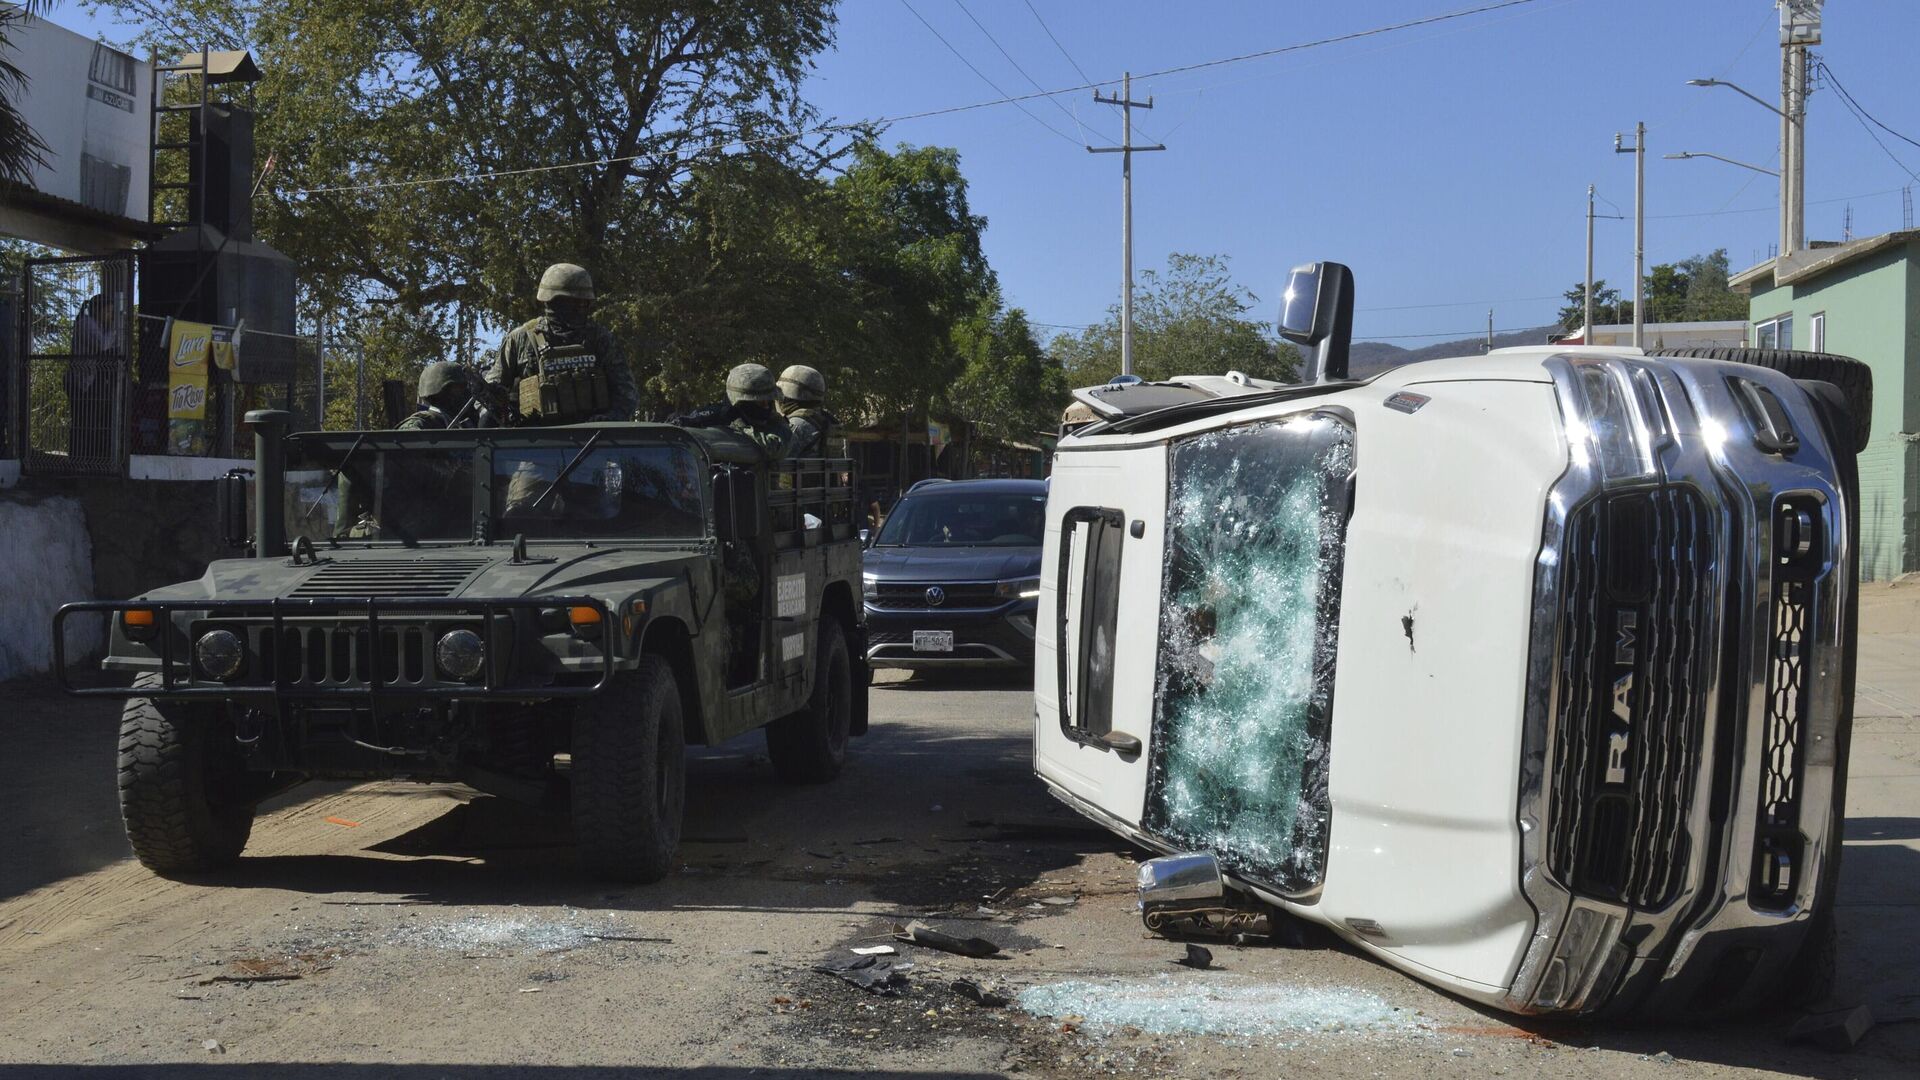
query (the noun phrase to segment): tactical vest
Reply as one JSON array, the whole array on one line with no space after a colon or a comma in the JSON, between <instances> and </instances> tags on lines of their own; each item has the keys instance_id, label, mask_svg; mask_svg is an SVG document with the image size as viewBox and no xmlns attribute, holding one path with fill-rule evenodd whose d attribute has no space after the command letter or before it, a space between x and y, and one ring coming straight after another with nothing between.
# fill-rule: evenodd
<instances>
[{"instance_id":1,"label":"tactical vest","mask_svg":"<svg viewBox=\"0 0 1920 1080\"><path fill-rule=\"evenodd\" d=\"M610 405L610 385L601 359L583 344L555 345L549 343L544 333L537 329L531 334L535 340L536 373L520 378L518 386L519 410L524 422L551 425L573 423L607 411Z\"/></svg>"}]
</instances>

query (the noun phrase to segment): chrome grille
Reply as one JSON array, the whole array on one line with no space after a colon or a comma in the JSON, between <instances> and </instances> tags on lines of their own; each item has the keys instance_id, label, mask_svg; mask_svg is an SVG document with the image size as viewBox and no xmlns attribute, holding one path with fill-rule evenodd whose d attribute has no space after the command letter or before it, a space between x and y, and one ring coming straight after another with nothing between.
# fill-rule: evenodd
<instances>
[{"instance_id":1,"label":"chrome grille","mask_svg":"<svg viewBox=\"0 0 1920 1080\"><path fill-rule=\"evenodd\" d=\"M1812 641L1810 621L1814 595L1814 584L1780 575L1775 578L1771 608L1770 647L1765 703L1764 752L1760 774L1760 812L1756 827L1752 902L1761 907L1785 907L1793 901L1796 869L1804 851L1799 827L1801 766L1807 693L1806 652Z\"/></svg>"},{"instance_id":2,"label":"chrome grille","mask_svg":"<svg viewBox=\"0 0 1920 1080\"><path fill-rule=\"evenodd\" d=\"M389 598L440 598L452 596L490 562L487 558L457 557L453 558L362 559L340 560L327 563L288 594L295 598L350 596Z\"/></svg>"},{"instance_id":3,"label":"chrome grille","mask_svg":"<svg viewBox=\"0 0 1920 1080\"><path fill-rule=\"evenodd\" d=\"M1562 610L1548 865L1559 880L1578 895L1656 909L1673 900L1682 882L1691 844L1686 827L1700 758L1706 690L1712 674L1712 579L1717 572L1716 541L1709 507L1693 489L1672 487L1618 495L1587 504L1568 517L1562 561L1565 604Z\"/></svg>"}]
</instances>

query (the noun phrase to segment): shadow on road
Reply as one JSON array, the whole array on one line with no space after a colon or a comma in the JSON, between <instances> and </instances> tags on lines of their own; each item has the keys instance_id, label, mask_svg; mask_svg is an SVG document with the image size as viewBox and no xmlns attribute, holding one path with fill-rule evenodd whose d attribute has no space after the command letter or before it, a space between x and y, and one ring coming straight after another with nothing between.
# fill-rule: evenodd
<instances>
[{"instance_id":1,"label":"shadow on road","mask_svg":"<svg viewBox=\"0 0 1920 1080\"><path fill-rule=\"evenodd\" d=\"M786 1080L871 1076L880 1080L907 1080L945 1078L991 1078L996 1072L953 1072L949 1070L846 1070L842 1068L718 1067L662 1068L612 1067L608 1065L347 1065L343 1063L225 1063L200 1061L167 1065L0 1065L0 1080L186 1080L200 1076L231 1076L253 1080L648 1080L744 1080L749 1076Z\"/></svg>"}]
</instances>

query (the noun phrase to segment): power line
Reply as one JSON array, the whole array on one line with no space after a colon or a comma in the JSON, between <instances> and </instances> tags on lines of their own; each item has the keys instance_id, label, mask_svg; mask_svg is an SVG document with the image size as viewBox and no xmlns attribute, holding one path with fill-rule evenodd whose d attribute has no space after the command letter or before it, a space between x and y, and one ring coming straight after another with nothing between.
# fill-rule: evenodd
<instances>
[{"instance_id":1,"label":"power line","mask_svg":"<svg viewBox=\"0 0 1920 1080\"><path fill-rule=\"evenodd\" d=\"M1920 149L1920 142L1901 133L1881 122L1859 104L1846 89L1825 60L1821 59L1818 63L1819 69L1833 84L1836 90L1868 120L1884 131Z\"/></svg>"},{"instance_id":2,"label":"power line","mask_svg":"<svg viewBox=\"0 0 1920 1080\"><path fill-rule=\"evenodd\" d=\"M1026 6L1043 31L1074 70L1085 81L1091 83L1092 79L1080 66L1060 41L1053 33L1030 0L1025 0Z\"/></svg>"},{"instance_id":3,"label":"power line","mask_svg":"<svg viewBox=\"0 0 1920 1080\"><path fill-rule=\"evenodd\" d=\"M1483 339L1487 333L1486 327L1478 327L1467 330L1414 334L1354 336L1354 342L1420 339L1432 338ZM1543 325L1497 329L1492 332L1497 335L1550 329Z\"/></svg>"},{"instance_id":4,"label":"power line","mask_svg":"<svg viewBox=\"0 0 1920 1080\"><path fill-rule=\"evenodd\" d=\"M900 0L901 4L924 26L957 58L970 70L991 88L1035 122L1069 143L1084 147L1084 142L1066 134L1045 121L1022 104L1023 99L1011 96L969 60L954 46L923 16L916 10L908 0Z\"/></svg>"},{"instance_id":5,"label":"power line","mask_svg":"<svg viewBox=\"0 0 1920 1080\"><path fill-rule=\"evenodd\" d=\"M1873 129L1869 122L1916 146L1920 144L1881 123L1859 106L1825 63L1821 60L1818 70L1825 74L1838 93L1843 104L1874 142L1895 165L1912 178L1920 181L1920 175L1898 158Z\"/></svg>"},{"instance_id":6,"label":"power line","mask_svg":"<svg viewBox=\"0 0 1920 1080\"><path fill-rule=\"evenodd\" d=\"M1043 87L1031 76L973 13L967 7L963 0L954 0L955 4L981 32L1023 79L1036 90L1044 91ZM1049 97L1045 99L1077 126L1082 126L1076 112L1069 111L1057 98ZM1085 133L1083 129L1082 134L1082 145L1085 145Z\"/></svg>"},{"instance_id":7,"label":"power line","mask_svg":"<svg viewBox=\"0 0 1920 1080\"><path fill-rule=\"evenodd\" d=\"M1391 306L1366 307L1356 308L1356 312L1419 310L1463 306L1476 306L1488 304L1519 303L1553 300L1558 301L1565 299L1560 295L1518 298L1490 299Z\"/></svg>"},{"instance_id":8,"label":"power line","mask_svg":"<svg viewBox=\"0 0 1920 1080\"><path fill-rule=\"evenodd\" d=\"M1504 0L1461 10L1237 56L1190 64L1141 74L1142 79L1253 60L1371 37L1538 2L1534 0ZM421 179L320 186L289 191L290 196L417 187L458 182L493 179L646 160L661 156L653 154L633 154L505 170L489 170ZM927 109L864 121L865 125L879 127L909 121L939 117L1098 88L1105 84L1092 79L1078 85L1020 95L1008 95L984 101ZM857 130L862 124L824 124L794 132L726 142L684 156L686 161L703 154L794 140L808 135Z\"/></svg>"}]
</instances>

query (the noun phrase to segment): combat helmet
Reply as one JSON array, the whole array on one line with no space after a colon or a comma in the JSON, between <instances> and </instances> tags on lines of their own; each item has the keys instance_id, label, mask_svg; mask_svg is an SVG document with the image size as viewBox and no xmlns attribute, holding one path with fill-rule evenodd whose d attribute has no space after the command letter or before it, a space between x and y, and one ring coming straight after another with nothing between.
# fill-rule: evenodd
<instances>
[{"instance_id":1,"label":"combat helmet","mask_svg":"<svg viewBox=\"0 0 1920 1080\"><path fill-rule=\"evenodd\" d=\"M785 368L779 377L777 385L781 394L786 400L797 403L819 403L825 398L826 382L821 372L810 366L796 364Z\"/></svg>"},{"instance_id":2,"label":"combat helmet","mask_svg":"<svg viewBox=\"0 0 1920 1080\"><path fill-rule=\"evenodd\" d=\"M547 268L540 280L537 292L537 300L544 303L562 297L585 301L595 300L593 281L589 272L578 264L556 263Z\"/></svg>"},{"instance_id":3,"label":"combat helmet","mask_svg":"<svg viewBox=\"0 0 1920 1080\"><path fill-rule=\"evenodd\" d=\"M447 361L437 361L426 366L419 377L417 389L417 401L431 401L452 386L468 387L469 381L465 372L458 364Z\"/></svg>"},{"instance_id":4,"label":"combat helmet","mask_svg":"<svg viewBox=\"0 0 1920 1080\"><path fill-rule=\"evenodd\" d=\"M773 402L779 397L775 377L769 369L753 362L736 366L729 372L726 382L726 392L729 403L738 404L744 402Z\"/></svg>"}]
</instances>

